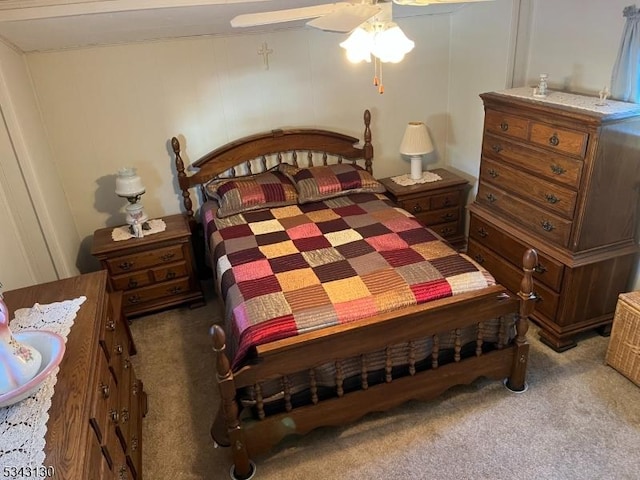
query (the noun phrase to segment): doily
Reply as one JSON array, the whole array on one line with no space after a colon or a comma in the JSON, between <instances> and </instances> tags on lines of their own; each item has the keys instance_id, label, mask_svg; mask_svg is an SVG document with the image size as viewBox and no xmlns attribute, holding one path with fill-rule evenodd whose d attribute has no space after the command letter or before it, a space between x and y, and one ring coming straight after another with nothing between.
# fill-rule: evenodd
<instances>
[{"instance_id":1,"label":"doily","mask_svg":"<svg viewBox=\"0 0 640 480\"><path fill-rule=\"evenodd\" d=\"M633 103L624 102L608 99L603 102L597 97L592 97L583 95L573 94L565 92L551 91L543 98L533 96L533 89L528 87L519 87L496 92L506 95L529 99L535 101L577 108L604 114L620 114L630 112L640 111L640 105Z\"/></svg>"},{"instance_id":2,"label":"doily","mask_svg":"<svg viewBox=\"0 0 640 480\"><path fill-rule=\"evenodd\" d=\"M165 231L166 227L165 222L161 219L153 219L148 221L149 229L147 230L143 230L143 236L145 236ZM129 230L129 225L114 228L112 232L112 239L115 241L120 241L129 239L135 237Z\"/></svg>"},{"instance_id":3,"label":"doily","mask_svg":"<svg viewBox=\"0 0 640 480\"><path fill-rule=\"evenodd\" d=\"M45 460L44 446L50 407L59 368L56 368L52 374L47 377L39 390L22 401L10 406L0 408L0 465L5 466L28 467L35 473L35 468L42 467ZM33 307L20 309L15 312L15 317L10 323L11 330L15 332L25 329L39 329L51 331L60 335L66 340L81 305L87 298L82 296L75 299L43 305L36 303ZM25 478L4 476L1 478Z\"/></svg>"},{"instance_id":4,"label":"doily","mask_svg":"<svg viewBox=\"0 0 640 480\"><path fill-rule=\"evenodd\" d=\"M425 171L420 179L412 179L410 174L405 174L400 176L392 177L391 178L394 182L402 186L408 186L412 185L432 182L442 180L441 176L433 172Z\"/></svg>"}]
</instances>

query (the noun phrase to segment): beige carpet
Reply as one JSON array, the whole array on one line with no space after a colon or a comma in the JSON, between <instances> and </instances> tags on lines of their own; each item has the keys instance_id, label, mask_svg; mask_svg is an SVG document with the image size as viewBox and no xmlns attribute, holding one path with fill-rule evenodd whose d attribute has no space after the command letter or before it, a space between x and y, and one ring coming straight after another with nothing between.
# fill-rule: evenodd
<instances>
[{"instance_id":1,"label":"beige carpet","mask_svg":"<svg viewBox=\"0 0 640 480\"><path fill-rule=\"evenodd\" d=\"M529 373L529 390L522 394L511 394L498 382L481 380L470 386L456 387L437 400L430 402L412 402L390 412L370 415L348 427L319 429L302 438L287 440L269 455L254 459L258 467L255 479L274 480L294 479L325 480L346 478L369 479L573 479L616 480L640 478L640 389L603 362L609 339L594 334L581 335L578 347L559 355L541 344L533 327L529 335L532 346ZM183 307L133 320L131 327L138 351L134 364L139 377L143 379L149 399L149 411L143 426L143 475L146 480L229 479L230 455L229 449L215 449L209 435L209 428L218 404L213 357L207 328L219 318L217 303L210 299L205 307L193 310Z\"/></svg>"}]
</instances>

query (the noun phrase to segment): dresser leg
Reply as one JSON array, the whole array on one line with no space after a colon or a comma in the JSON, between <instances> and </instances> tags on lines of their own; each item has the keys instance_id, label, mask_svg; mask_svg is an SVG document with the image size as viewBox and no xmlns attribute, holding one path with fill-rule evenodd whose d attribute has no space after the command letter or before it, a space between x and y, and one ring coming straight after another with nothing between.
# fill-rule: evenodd
<instances>
[{"instance_id":1,"label":"dresser leg","mask_svg":"<svg viewBox=\"0 0 640 480\"><path fill-rule=\"evenodd\" d=\"M553 349L555 351L559 353L566 351L577 346L577 344L573 338L573 337L568 338L566 337L558 336L548 331L541 328L539 331L539 335L541 342Z\"/></svg>"}]
</instances>

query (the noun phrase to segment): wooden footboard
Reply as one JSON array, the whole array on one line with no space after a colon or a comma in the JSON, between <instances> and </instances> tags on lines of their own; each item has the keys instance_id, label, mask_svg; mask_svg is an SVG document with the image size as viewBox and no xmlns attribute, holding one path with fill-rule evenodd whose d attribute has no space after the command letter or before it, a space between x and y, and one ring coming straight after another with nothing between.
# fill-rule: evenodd
<instances>
[{"instance_id":1,"label":"wooden footboard","mask_svg":"<svg viewBox=\"0 0 640 480\"><path fill-rule=\"evenodd\" d=\"M218 444L231 446L235 478L248 478L253 472L250 456L267 451L288 435L305 433L320 426L341 425L355 420L370 412L386 410L413 399L425 400L436 397L454 385L467 384L480 377L499 379L507 378L506 385L514 391L524 391L529 347L526 340L528 321L534 303L532 272L538 261L535 250L527 250L523 257L523 277L517 298L510 294L500 285L435 301L394 312L277 341L258 347L256 360L234 372L225 351L225 333L219 325L212 327L213 346L217 360L217 375L222 405L210 432ZM384 382L368 386L365 353L381 350L389 351L392 345L433 337L431 367L417 372L410 347L407 360L409 374L395 379L388 352ZM515 336L510 340L506 336L489 351L483 349L482 322L499 317L515 317ZM285 412L265 415L260 394L260 383L276 378L282 379ZM314 368L332 361L336 364L335 395L326 399L319 398L314 378ZM309 372L311 403L294 407L288 387L288 376L300 372ZM341 363L344 359L361 356L362 384L358 390L345 392ZM257 418L239 408L238 391L244 387L255 387L258 392ZM478 333L474 355L465 358L461 353L460 330L475 325ZM453 359L450 363L440 364L438 334L451 333L454 338Z\"/></svg>"}]
</instances>

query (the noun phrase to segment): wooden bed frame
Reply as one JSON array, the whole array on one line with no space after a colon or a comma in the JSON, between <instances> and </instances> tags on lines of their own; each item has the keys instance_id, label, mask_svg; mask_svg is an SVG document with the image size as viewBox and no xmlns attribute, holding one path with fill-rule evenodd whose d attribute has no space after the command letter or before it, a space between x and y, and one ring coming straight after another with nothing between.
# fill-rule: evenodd
<instances>
[{"instance_id":1,"label":"wooden bed frame","mask_svg":"<svg viewBox=\"0 0 640 480\"><path fill-rule=\"evenodd\" d=\"M250 479L257 469L250 456L266 452L288 435L306 433L320 426L338 426L355 420L370 412L387 410L410 400L423 400L435 398L454 385L470 383L480 377L504 380L505 386L514 391L524 391L529 347L526 340L528 321L534 302L532 271L538 260L535 250L527 250L523 255L523 276L519 294L515 296L499 285L375 316L351 323L327 328L258 346L255 358L247 365L233 372L226 352L224 329L214 324L211 331L217 362L217 377L221 399L221 406L211 429L213 440L220 445L230 445L233 458L231 478ZM281 162L285 153L293 151L293 160L302 167L314 165L320 155L320 164L327 164L329 157L337 157L337 162L362 160L366 169L372 171L373 150L370 127L371 116L368 110L364 113L364 145L357 147L357 138L326 130L306 129L279 130L243 138L214 150L193 164L199 170L191 175L186 174L178 140L174 137L172 143L179 183L185 209L192 226L196 226L189 190L223 174L234 176L237 170L256 173L267 169L267 156L274 156ZM393 345L427 337L433 337L432 369L417 371L412 367L412 354L408 359L410 375L393 379L388 356L386 382L369 386L364 381L361 389L345 393L342 386L340 362L346 358L363 357L366 353L388 349ZM462 358L458 332L465 327L476 326L487 319L515 315L516 336L488 352L482 352L482 336L478 335L475 356ZM259 420L242 408L237 399L237 390L253 386L259 392L261 383L275 378L283 381L286 412L266 416L258 396ZM293 406L287 390L288 376L300 371L309 371L313 403L299 407ZM336 396L323 400L314 393L314 368L329 362L336 364ZM455 334L454 361L440 365L438 361L438 334ZM363 378L367 372L363 359Z\"/></svg>"}]
</instances>

